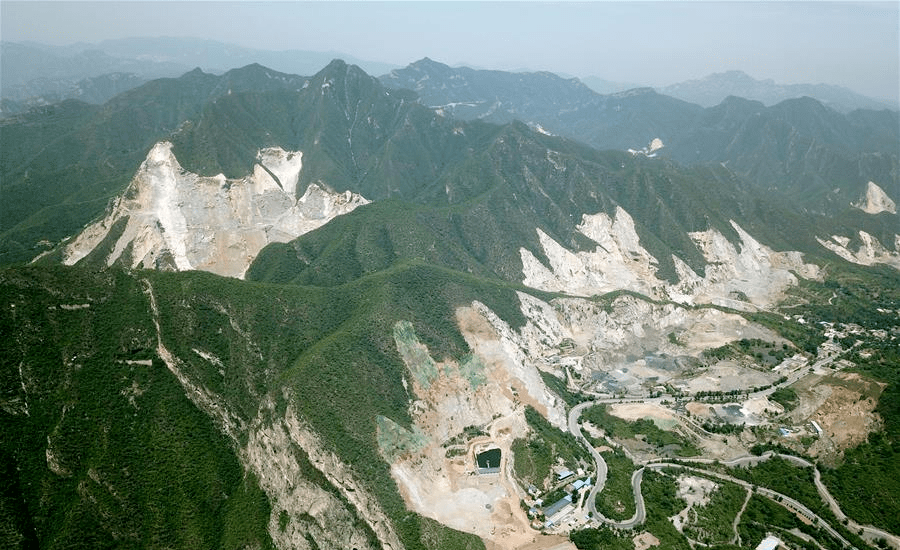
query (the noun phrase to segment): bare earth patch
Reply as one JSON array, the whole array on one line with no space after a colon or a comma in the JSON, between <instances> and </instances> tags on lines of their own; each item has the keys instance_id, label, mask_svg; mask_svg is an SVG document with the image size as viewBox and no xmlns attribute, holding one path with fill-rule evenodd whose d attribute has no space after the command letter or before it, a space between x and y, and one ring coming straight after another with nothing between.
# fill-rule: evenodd
<instances>
[{"instance_id":1,"label":"bare earth patch","mask_svg":"<svg viewBox=\"0 0 900 550\"><path fill-rule=\"evenodd\" d=\"M546 537L531 528L530 522L519 501L526 494L513 477L512 442L528 433L523 406L530 405L543 413L551 411L564 420L562 409L545 389L539 373L533 364L525 364L507 341L517 335L485 309L463 308L457 309L457 322L474 356L460 363L450 358L438 363L429 358L428 350L411 334L402 333L404 349L412 350L402 356L409 370L412 392L410 410L414 425L410 438L417 442L398 452L388 453L392 474L408 507L447 526L480 536L491 550L574 548L563 538ZM475 454L496 447L502 452L498 472L482 474L477 471ZM476 426L485 434L470 437L464 428Z\"/></svg>"},{"instance_id":2,"label":"bare earth patch","mask_svg":"<svg viewBox=\"0 0 900 550\"><path fill-rule=\"evenodd\" d=\"M698 375L693 373L690 377L676 381L675 386L689 393L694 393L702 391L722 391L743 390L754 387L761 387L771 384L778 376L771 372L765 373L742 366L732 360L724 360L710 367Z\"/></svg>"},{"instance_id":3,"label":"bare earth patch","mask_svg":"<svg viewBox=\"0 0 900 550\"><path fill-rule=\"evenodd\" d=\"M629 421L635 421L643 419L651 419L660 429L670 429L677 423L677 419L672 412L664 407L655 404L635 403L625 403L610 406L609 410L610 414Z\"/></svg>"},{"instance_id":4,"label":"bare earth patch","mask_svg":"<svg viewBox=\"0 0 900 550\"><path fill-rule=\"evenodd\" d=\"M658 546L660 542L659 539L652 534L648 532L642 532L634 537L633 540L635 546L635 550L646 550L654 546Z\"/></svg>"},{"instance_id":5,"label":"bare earth patch","mask_svg":"<svg viewBox=\"0 0 900 550\"><path fill-rule=\"evenodd\" d=\"M677 496L683 499L688 504L681 512L670 518L674 526L681 532L688 519L690 510L694 506L702 506L708 503L711 494L718 488L718 484L708 479L692 476L682 475L677 478L678 486Z\"/></svg>"},{"instance_id":6,"label":"bare earth patch","mask_svg":"<svg viewBox=\"0 0 900 550\"><path fill-rule=\"evenodd\" d=\"M685 405L687 412L689 412L691 416L706 419L711 418L715 416L713 409L708 404L699 402L690 402Z\"/></svg>"},{"instance_id":7,"label":"bare earth patch","mask_svg":"<svg viewBox=\"0 0 900 550\"><path fill-rule=\"evenodd\" d=\"M810 455L819 456L842 452L865 441L868 434L880 428L882 421L874 411L877 404L878 397L883 389L883 384L865 378L856 373L840 373L833 376L823 378L820 384L828 386L831 390L824 401L811 416L809 420L814 420L824 429L824 434L810 449Z\"/></svg>"}]
</instances>

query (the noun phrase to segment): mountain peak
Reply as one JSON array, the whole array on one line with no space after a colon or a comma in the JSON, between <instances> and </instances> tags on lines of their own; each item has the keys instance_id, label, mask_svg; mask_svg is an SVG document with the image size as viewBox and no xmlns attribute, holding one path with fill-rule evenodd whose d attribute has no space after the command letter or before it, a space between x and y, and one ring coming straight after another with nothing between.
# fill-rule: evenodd
<instances>
[{"instance_id":1,"label":"mountain peak","mask_svg":"<svg viewBox=\"0 0 900 550\"><path fill-rule=\"evenodd\" d=\"M342 59L338 58L334 58L322 71L333 70L343 70L347 67L347 63Z\"/></svg>"},{"instance_id":2,"label":"mountain peak","mask_svg":"<svg viewBox=\"0 0 900 550\"><path fill-rule=\"evenodd\" d=\"M612 94L611 93L611 97L620 98L639 96L648 96L657 95L657 92L651 87L640 87L636 88Z\"/></svg>"},{"instance_id":3,"label":"mountain peak","mask_svg":"<svg viewBox=\"0 0 900 550\"><path fill-rule=\"evenodd\" d=\"M757 79L740 70L731 70L723 72L713 73L699 79L688 80L664 87L659 90L663 94L669 95L707 107L718 105L729 94L759 101L768 106L772 106L788 99L810 96L823 103L841 112L847 112L861 108L882 108L886 104L861 95L843 87L821 84L788 84L778 83L771 79Z\"/></svg>"},{"instance_id":4,"label":"mountain peak","mask_svg":"<svg viewBox=\"0 0 900 550\"><path fill-rule=\"evenodd\" d=\"M335 58L331 62L315 75L316 79L322 78L329 79L344 79L349 77L354 78L364 77L370 79L374 78L357 66L352 64L346 63L343 59Z\"/></svg>"},{"instance_id":5,"label":"mountain peak","mask_svg":"<svg viewBox=\"0 0 900 550\"><path fill-rule=\"evenodd\" d=\"M449 66L443 63L434 60L426 56L419 60L412 63L411 66L416 67L444 67L449 68Z\"/></svg>"}]
</instances>

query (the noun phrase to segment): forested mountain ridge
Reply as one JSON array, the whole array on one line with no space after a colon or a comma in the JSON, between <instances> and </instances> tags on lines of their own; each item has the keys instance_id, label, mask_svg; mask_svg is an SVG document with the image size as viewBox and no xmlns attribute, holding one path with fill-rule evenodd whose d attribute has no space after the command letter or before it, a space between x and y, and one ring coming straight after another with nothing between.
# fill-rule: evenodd
<instances>
[{"instance_id":1,"label":"forested mountain ridge","mask_svg":"<svg viewBox=\"0 0 900 550\"><path fill-rule=\"evenodd\" d=\"M508 73L450 67L426 58L380 78L386 85L415 90L424 104L438 107L455 117L501 121L518 119L558 135L573 138L600 149L639 150L659 138L664 146L656 153L684 164L723 163L747 182L765 189L779 188L793 198L799 206L834 215L865 192L867 181L874 181L893 196L899 195L897 161L900 150L900 126L897 111L859 109L843 114L810 97L786 99L768 107L758 102L730 96L708 109L642 88L609 95L594 94L576 79L563 79L547 73Z\"/></svg>"},{"instance_id":2,"label":"forested mountain ridge","mask_svg":"<svg viewBox=\"0 0 900 550\"><path fill-rule=\"evenodd\" d=\"M602 531L627 546L643 530L675 548L717 541L704 533L702 517L725 517L704 508L680 531L667 519L680 510L679 483L707 483L673 469L644 473L647 518L627 518L631 473L663 460L700 456L722 462L771 448L816 460L851 519L871 524L867 541L894 527L895 503L882 495L864 515L845 481L854 474L862 487L889 495L893 462L860 458L894 452L895 442L897 297L896 193L873 182L825 217L775 185L764 190L741 175L755 166L748 152L743 172L718 159L724 137L708 140L709 159L686 166L658 150L599 150L511 118L502 124L458 119L422 104L414 91L388 88L358 68L336 60L311 77L284 75L254 64L216 77L198 70L138 87L99 107L72 101L6 120L0 128L4 205L0 283L1 464L13 481L0 496L0 539L12 546L295 548L518 548L537 538L556 546L573 530ZM835 152L890 165L891 114L838 115L808 101L769 108L732 98L715 109L682 111L710 119L691 128L742 136L815 183L835 178ZM793 488L770 479L795 479L775 459L747 475L781 495L731 512L727 535L755 544L769 528L796 544L795 528L829 548L840 540L772 512L784 495L801 501L858 548L867 544L826 510L806 469ZM640 90L608 101L635 101L618 122L640 132L655 124L676 129L675 118L657 119L670 99ZM623 425L604 434L585 422L585 438L576 428L584 400L595 400ZM565 507L564 468L595 482ZM819 163L790 160L805 137L812 135ZM499 472L482 471L477 458L484 450L500 453ZM620 445L633 455L596 460L596 449ZM716 496L744 494L719 476ZM235 268L227 278L204 272L226 263ZM510 77L496 73L498 90L511 90ZM573 523L546 524L561 509ZM609 525L635 529L623 540ZM773 132L794 136L785 142L762 137ZM533 82L571 85L542 74ZM861 162L856 178L875 172Z\"/></svg>"}]
</instances>

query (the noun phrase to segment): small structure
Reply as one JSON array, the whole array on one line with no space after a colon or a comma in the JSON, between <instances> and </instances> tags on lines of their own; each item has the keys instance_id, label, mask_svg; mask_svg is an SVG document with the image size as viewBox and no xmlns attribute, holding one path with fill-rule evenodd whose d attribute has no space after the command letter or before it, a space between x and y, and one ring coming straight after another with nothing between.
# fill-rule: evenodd
<instances>
[{"instance_id":1,"label":"small structure","mask_svg":"<svg viewBox=\"0 0 900 550\"><path fill-rule=\"evenodd\" d=\"M562 481L574 475L574 472L571 471L566 469L561 471L557 474L558 476L558 481Z\"/></svg>"},{"instance_id":2,"label":"small structure","mask_svg":"<svg viewBox=\"0 0 900 550\"><path fill-rule=\"evenodd\" d=\"M591 481L590 477L583 480L576 480L573 484L573 488L575 491L579 491L583 488L591 488Z\"/></svg>"},{"instance_id":3,"label":"small structure","mask_svg":"<svg viewBox=\"0 0 900 550\"><path fill-rule=\"evenodd\" d=\"M476 455L476 460L477 470L479 475L490 474L495 474L500 472L501 451L499 448L493 448Z\"/></svg>"},{"instance_id":4,"label":"small structure","mask_svg":"<svg viewBox=\"0 0 900 550\"><path fill-rule=\"evenodd\" d=\"M811 424L815 431L816 431L817 435L821 437L823 434L823 430L819 424L814 420L813 421L812 419Z\"/></svg>"},{"instance_id":5,"label":"small structure","mask_svg":"<svg viewBox=\"0 0 900 550\"><path fill-rule=\"evenodd\" d=\"M560 521L569 511L571 509L572 501L571 495L567 495L544 510L544 514L547 519L544 526L545 528L549 528Z\"/></svg>"},{"instance_id":6,"label":"small structure","mask_svg":"<svg viewBox=\"0 0 900 550\"><path fill-rule=\"evenodd\" d=\"M770 535L765 537L756 548L756 550L775 550L782 546L782 541L777 537Z\"/></svg>"}]
</instances>

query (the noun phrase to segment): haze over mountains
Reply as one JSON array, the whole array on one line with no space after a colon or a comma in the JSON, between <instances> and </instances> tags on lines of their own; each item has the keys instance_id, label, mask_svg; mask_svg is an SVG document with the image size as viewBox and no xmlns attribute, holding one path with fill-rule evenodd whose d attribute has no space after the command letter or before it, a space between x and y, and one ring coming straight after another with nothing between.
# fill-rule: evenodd
<instances>
[{"instance_id":1,"label":"haze over mountains","mask_svg":"<svg viewBox=\"0 0 900 550\"><path fill-rule=\"evenodd\" d=\"M717 105L730 95L761 102L768 107L789 99L807 96L814 98L833 109L846 113L856 109L890 109L897 110L897 106L886 100L880 100L866 97L843 87L824 84L778 84L771 79L757 80L739 70L711 74L703 78L672 84L658 89L662 93L707 107Z\"/></svg>"},{"instance_id":2,"label":"haze over mountains","mask_svg":"<svg viewBox=\"0 0 900 550\"><path fill-rule=\"evenodd\" d=\"M336 52L290 51L265 51L215 41L189 38L128 38L103 41L95 44L76 44L69 46L52 46L35 43L19 43L3 42L0 46L0 80L2 87L0 97L8 102L3 109L4 113L20 112L29 105L51 103L72 98L99 105L121 92L154 78L177 76L198 67L210 72L220 73L232 68L257 63L282 72L306 75L313 74L337 56L358 65L375 74L381 74L393 68L391 64L361 60ZM103 86L103 80L116 80L118 87Z\"/></svg>"},{"instance_id":3,"label":"haze over mountains","mask_svg":"<svg viewBox=\"0 0 900 550\"><path fill-rule=\"evenodd\" d=\"M606 96L555 74L456 69L426 58L378 76L337 59L299 75L255 62L217 74L199 69L145 82L96 105L72 99L22 111L0 122L0 358L0 459L7 484L0 495L0 539L9 546L449 549L551 547L566 543L570 530L607 535L629 548L645 533L670 548L716 543L695 514L679 529L668 519L685 508L680 485L710 481L647 463L696 456L724 462L769 448L815 460L844 511L838 514L819 498L812 471L773 459L755 470L715 470L718 495L730 487L751 512L729 512L725 538L754 546L771 530L800 547L807 537L827 548L860 547L898 532L894 452L900 446L896 361L900 322L900 115L894 110L857 108L845 114L807 96L770 104L731 96L707 108L642 87ZM669 439L643 424L632 438L591 420L580 437L578 402L598 398L625 423L627 402ZM835 533L810 528L781 506L785 496L802 500ZM175 56L162 51L147 67L200 59L180 42ZM503 458L497 473L475 467L480 452L497 449ZM734 481L740 474L777 493L768 500ZM559 481L566 469L591 481L583 492ZM567 497L566 521L554 523L549 501ZM764 478L767 467L788 469L796 483ZM796 410L780 404L773 392L792 389ZM117 53L139 56L141 43L119 43ZM642 474L647 516L639 517Z\"/></svg>"},{"instance_id":4,"label":"haze over mountains","mask_svg":"<svg viewBox=\"0 0 900 550\"><path fill-rule=\"evenodd\" d=\"M69 98L100 104L117 94L152 78L176 76L196 67L219 74L230 68L256 63L282 72L305 75L314 74L331 59L341 58L375 75L387 74L396 65L370 60L362 60L337 52L300 51L296 50L272 51L248 48L215 41L186 38L127 38L103 41L95 44L75 44L68 46L52 46L36 43L4 42L0 48L2 87L0 98L7 100L4 113L18 112L30 105L54 102ZM715 106L730 95L758 101L770 106L787 99L807 96L815 98L832 108L845 113L858 108L897 110L898 105L864 96L842 87L823 84L777 84L772 79L756 80L739 69L657 88L660 93L706 107ZM612 82L597 76L585 76L582 81L600 94L615 93L646 86L634 83Z\"/></svg>"}]
</instances>

